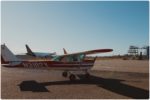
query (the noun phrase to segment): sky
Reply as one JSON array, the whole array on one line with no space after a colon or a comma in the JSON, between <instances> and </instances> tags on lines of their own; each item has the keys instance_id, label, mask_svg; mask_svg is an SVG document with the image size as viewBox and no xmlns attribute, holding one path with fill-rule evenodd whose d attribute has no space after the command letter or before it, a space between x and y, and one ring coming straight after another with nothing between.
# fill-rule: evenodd
<instances>
[{"instance_id":1,"label":"sky","mask_svg":"<svg viewBox=\"0 0 150 100\"><path fill-rule=\"evenodd\" d=\"M128 49L130 45L133 45L141 47L149 44L149 10L148 1L87 1L44 1L46 2L40 1L1 1L1 44L5 43L14 53L21 53L26 52L25 44L28 44L33 51L44 52L57 52L57 54L63 54L62 48L64 48L70 53L84 51L88 50L97 49L109 48L115 50L111 53L103 54L100 55L119 55L126 54Z\"/></svg>"}]
</instances>

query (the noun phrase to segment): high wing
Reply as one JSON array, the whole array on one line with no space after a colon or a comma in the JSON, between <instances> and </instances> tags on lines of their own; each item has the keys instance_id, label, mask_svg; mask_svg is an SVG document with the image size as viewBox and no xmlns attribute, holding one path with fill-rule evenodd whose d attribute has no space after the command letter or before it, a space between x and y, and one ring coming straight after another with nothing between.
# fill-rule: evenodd
<instances>
[{"instance_id":1,"label":"high wing","mask_svg":"<svg viewBox=\"0 0 150 100\"><path fill-rule=\"evenodd\" d=\"M79 61L79 62L83 61L86 55L88 55L100 53L104 53L113 51L113 49L98 49L94 50L91 50L82 52L72 53L71 54L67 54L56 56L51 60L56 61L61 61L68 62Z\"/></svg>"},{"instance_id":2,"label":"high wing","mask_svg":"<svg viewBox=\"0 0 150 100\"><path fill-rule=\"evenodd\" d=\"M81 52L74 53L68 54L67 53L63 55L59 55L63 57L64 56L71 56L75 55L73 56L78 55L82 55L80 54L88 55L100 53L104 53L113 51L113 49L95 49L97 50L92 50Z\"/></svg>"},{"instance_id":3,"label":"high wing","mask_svg":"<svg viewBox=\"0 0 150 100\"><path fill-rule=\"evenodd\" d=\"M59 56L65 56L78 55L82 54L87 55L101 53L112 52L114 50L112 49L95 49L97 50L92 50L81 52L74 53L61 55Z\"/></svg>"}]
</instances>

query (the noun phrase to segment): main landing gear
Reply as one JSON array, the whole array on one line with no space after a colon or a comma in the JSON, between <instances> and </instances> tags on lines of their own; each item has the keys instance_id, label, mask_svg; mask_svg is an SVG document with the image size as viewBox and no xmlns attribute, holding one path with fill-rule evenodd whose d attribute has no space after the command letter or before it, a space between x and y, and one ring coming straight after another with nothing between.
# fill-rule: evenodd
<instances>
[{"instance_id":1,"label":"main landing gear","mask_svg":"<svg viewBox=\"0 0 150 100\"><path fill-rule=\"evenodd\" d=\"M68 72L63 72L62 75L63 77L67 77L68 76Z\"/></svg>"},{"instance_id":2,"label":"main landing gear","mask_svg":"<svg viewBox=\"0 0 150 100\"><path fill-rule=\"evenodd\" d=\"M85 75L85 79L86 77L88 79L90 76L89 72L88 74L87 72Z\"/></svg>"},{"instance_id":3,"label":"main landing gear","mask_svg":"<svg viewBox=\"0 0 150 100\"><path fill-rule=\"evenodd\" d=\"M62 76L66 78L67 77L69 76L69 79L72 81L76 80L76 76L73 74L69 72L66 71L62 73Z\"/></svg>"},{"instance_id":4,"label":"main landing gear","mask_svg":"<svg viewBox=\"0 0 150 100\"><path fill-rule=\"evenodd\" d=\"M75 81L76 80L76 76L73 74L72 73L69 77L69 78L71 81Z\"/></svg>"},{"instance_id":5,"label":"main landing gear","mask_svg":"<svg viewBox=\"0 0 150 100\"><path fill-rule=\"evenodd\" d=\"M68 77L71 81L75 81L77 79L77 75L74 74L70 72L66 71L65 70L62 74L63 77L67 78ZM86 70L86 73L84 74L86 79L89 79L90 75Z\"/></svg>"}]
</instances>

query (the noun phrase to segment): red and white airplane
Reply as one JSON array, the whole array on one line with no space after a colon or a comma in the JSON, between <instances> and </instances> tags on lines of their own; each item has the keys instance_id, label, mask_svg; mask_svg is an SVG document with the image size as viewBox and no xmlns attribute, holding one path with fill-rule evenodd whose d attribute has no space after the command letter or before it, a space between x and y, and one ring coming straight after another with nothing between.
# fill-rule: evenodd
<instances>
[{"instance_id":1,"label":"red and white airplane","mask_svg":"<svg viewBox=\"0 0 150 100\"><path fill-rule=\"evenodd\" d=\"M84 73L88 78L89 74L88 71L92 68L96 59L96 57L91 60L89 60L85 59L86 54L87 55L99 53L110 52L114 50L110 49L100 49L87 51L75 53L69 54L67 54L67 52L63 55L58 55L52 59L50 60L23 60L18 58L8 49L6 45L1 45L1 60L2 64L4 67L15 68L33 68L37 69L39 68L46 69L50 69L61 70L63 71L62 76L67 77L69 77L70 80L75 80L77 76L72 72L75 72L80 71L84 72Z\"/></svg>"}]
</instances>

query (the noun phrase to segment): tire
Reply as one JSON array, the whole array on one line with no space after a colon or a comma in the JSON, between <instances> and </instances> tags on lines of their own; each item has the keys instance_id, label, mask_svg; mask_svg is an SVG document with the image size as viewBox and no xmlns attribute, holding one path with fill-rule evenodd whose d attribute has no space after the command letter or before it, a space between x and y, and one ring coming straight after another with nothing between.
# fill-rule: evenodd
<instances>
[{"instance_id":1,"label":"tire","mask_svg":"<svg viewBox=\"0 0 150 100\"><path fill-rule=\"evenodd\" d=\"M69 78L71 81L75 81L76 80L76 76L73 74L72 73L69 77Z\"/></svg>"},{"instance_id":2,"label":"tire","mask_svg":"<svg viewBox=\"0 0 150 100\"><path fill-rule=\"evenodd\" d=\"M67 72L63 72L62 75L63 77L67 77L68 75L68 73Z\"/></svg>"}]
</instances>

